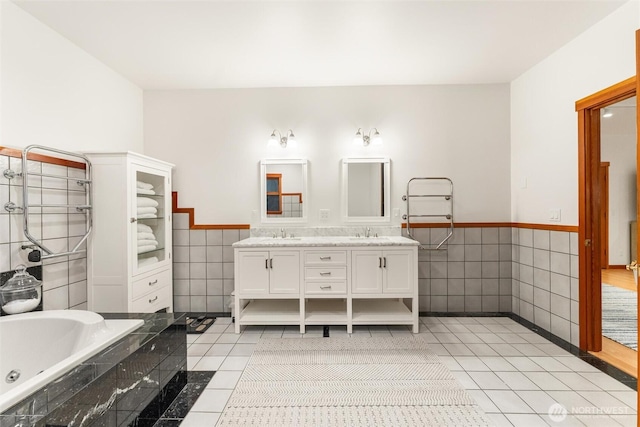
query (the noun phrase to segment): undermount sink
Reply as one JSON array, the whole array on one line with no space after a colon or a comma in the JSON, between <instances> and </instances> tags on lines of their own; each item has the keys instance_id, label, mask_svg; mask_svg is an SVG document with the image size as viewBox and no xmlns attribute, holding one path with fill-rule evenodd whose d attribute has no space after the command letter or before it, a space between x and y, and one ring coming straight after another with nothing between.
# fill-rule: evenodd
<instances>
[{"instance_id":1,"label":"undermount sink","mask_svg":"<svg viewBox=\"0 0 640 427\"><path fill-rule=\"evenodd\" d=\"M351 237L348 239L353 240L360 240L364 241L375 240L388 240L388 238L384 236L379 236L381 237Z\"/></svg>"}]
</instances>

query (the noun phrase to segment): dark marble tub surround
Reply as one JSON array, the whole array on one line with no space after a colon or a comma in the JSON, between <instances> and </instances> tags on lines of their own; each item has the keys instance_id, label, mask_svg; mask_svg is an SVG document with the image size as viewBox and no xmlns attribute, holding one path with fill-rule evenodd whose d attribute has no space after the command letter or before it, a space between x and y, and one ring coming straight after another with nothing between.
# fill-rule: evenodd
<instances>
[{"instance_id":1,"label":"dark marble tub surround","mask_svg":"<svg viewBox=\"0 0 640 427\"><path fill-rule=\"evenodd\" d=\"M0 416L0 427L29 426L135 426L152 425L163 413L187 383L186 366L186 332L185 315L177 313L157 313L153 314L103 314L106 319L129 318L139 318L145 321L144 325L117 342L11 408Z\"/></svg>"}]
</instances>

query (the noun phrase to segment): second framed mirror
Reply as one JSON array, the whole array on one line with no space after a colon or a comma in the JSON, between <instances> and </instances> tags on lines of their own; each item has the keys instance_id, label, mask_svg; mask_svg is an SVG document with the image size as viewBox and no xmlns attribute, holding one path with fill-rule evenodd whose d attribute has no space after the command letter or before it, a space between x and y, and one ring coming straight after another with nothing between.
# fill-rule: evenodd
<instances>
[{"instance_id":1,"label":"second framed mirror","mask_svg":"<svg viewBox=\"0 0 640 427\"><path fill-rule=\"evenodd\" d=\"M344 158L342 162L342 207L344 222L360 222L364 223L375 222L390 222L390 158Z\"/></svg>"}]
</instances>

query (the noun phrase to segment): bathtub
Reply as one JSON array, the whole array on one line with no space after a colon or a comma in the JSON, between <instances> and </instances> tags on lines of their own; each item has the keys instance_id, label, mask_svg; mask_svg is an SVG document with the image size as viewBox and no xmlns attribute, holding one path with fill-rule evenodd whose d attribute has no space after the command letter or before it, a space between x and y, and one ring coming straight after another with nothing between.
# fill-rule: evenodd
<instances>
[{"instance_id":1,"label":"bathtub","mask_svg":"<svg viewBox=\"0 0 640 427\"><path fill-rule=\"evenodd\" d=\"M78 310L52 310L0 317L0 414L79 364L89 358L143 324L143 320L133 319L122 319L106 320L97 313Z\"/></svg>"}]
</instances>

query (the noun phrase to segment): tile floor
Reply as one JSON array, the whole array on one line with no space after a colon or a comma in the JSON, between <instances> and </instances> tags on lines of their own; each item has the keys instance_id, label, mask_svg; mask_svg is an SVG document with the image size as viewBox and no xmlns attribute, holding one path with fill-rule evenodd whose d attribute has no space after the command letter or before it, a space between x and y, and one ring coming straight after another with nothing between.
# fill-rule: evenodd
<instances>
[{"instance_id":1,"label":"tile floor","mask_svg":"<svg viewBox=\"0 0 640 427\"><path fill-rule=\"evenodd\" d=\"M637 393L622 383L507 317L421 317L420 333L433 345L433 350L450 369L497 426L636 426ZM185 427L199 427L214 426L240 377L260 336L290 338L301 337L297 327L247 326L241 334L236 335L230 318L217 318L214 324L203 335L188 335L188 370L217 371L204 391L195 403L181 425ZM370 326L354 328L354 335L369 336L412 334L407 327ZM321 337L323 333L322 327L309 327L302 338ZM330 336L346 336L346 327L331 327Z\"/></svg>"}]
</instances>

